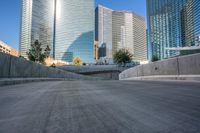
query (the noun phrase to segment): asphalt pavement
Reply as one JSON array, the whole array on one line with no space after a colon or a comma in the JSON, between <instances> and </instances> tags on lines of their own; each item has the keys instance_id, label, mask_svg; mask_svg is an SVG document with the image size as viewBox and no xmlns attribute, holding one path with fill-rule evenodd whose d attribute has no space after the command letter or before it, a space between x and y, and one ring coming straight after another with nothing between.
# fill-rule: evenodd
<instances>
[{"instance_id":1,"label":"asphalt pavement","mask_svg":"<svg viewBox=\"0 0 200 133\"><path fill-rule=\"evenodd\" d=\"M52 81L50 82L45 82L31 83L16 85L0 87L0 133L200 133L200 83L194 82L149 81Z\"/></svg>"}]
</instances>

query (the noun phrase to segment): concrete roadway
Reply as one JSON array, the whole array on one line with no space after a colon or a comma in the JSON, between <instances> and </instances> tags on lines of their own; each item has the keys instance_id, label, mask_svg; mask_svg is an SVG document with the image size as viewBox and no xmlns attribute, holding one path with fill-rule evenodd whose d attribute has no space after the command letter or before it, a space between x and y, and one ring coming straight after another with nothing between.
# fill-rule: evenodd
<instances>
[{"instance_id":1,"label":"concrete roadway","mask_svg":"<svg viewBox=\"0 0 200 133\"><path fill-rule=\"evenodd\" d=\"M57 82L50 82L32 83L10 86L0 87L0 133L157 133L200 133L200 83L167 82L137 81L59 81Z\"/></svg>"}]
</instances>

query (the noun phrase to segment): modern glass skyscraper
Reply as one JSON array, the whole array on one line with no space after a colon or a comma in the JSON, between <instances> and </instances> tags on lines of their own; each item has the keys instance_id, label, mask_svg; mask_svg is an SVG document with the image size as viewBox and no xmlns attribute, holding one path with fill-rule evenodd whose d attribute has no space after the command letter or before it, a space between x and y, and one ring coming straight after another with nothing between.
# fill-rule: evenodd
<instances>
[{"instance_id":1,"label":"modern glass skyscraper","mask_svg":"<svg viewBox=\"0 0 200 133\"><path fill-rule=\"evenodd\" d=\"M113 10L103 6L99 5L98 6L95 11L95 20L96 30L95 32L96 36L96 40L98 40L99 48L99 56L102 57L113 58L113 54L112 35L112 14Z\"/></svg>"},{"instance_id":2,"label":"modern glass skyscraper","mask_svg":"<svg viewBox=\"0 0 200 133\"><path fill-rule=\"evenodd\" d=\"M166 50L169 48L175 47L196 46L198 45L198 41L197 41L200 34L200 0L147 0L148 23L148 30L149 44L151 47L152 52L152 56L156 56L160 58L161 59L167 58L178 55L179 53L174 51Z\"/></svg>"},{"instance_id":3,"label":"modern glass skyscraper","mask_svg":"<svg viewBox=\"0 0 200 133\"><path fill-rule=\"evenodd\" d=\"M52 56L57 60L61 60L65 61L72 62L74 58L79 57L84 61L82 62L90 63L94 62L94 52L93 48L94 42L94 0L22 0L22 14L21 35L21 39L20 50L22 55L26 57L26 52L30 49L30 45L36 40L42 43L44 48L47 45L49 45L52 51Z\"/></svg>"},{"instance_id":4,"label":"modern glass skyscraper","mask_svg":"<svg viewBox=\"0 0 200 133\"><path fill-rule=\"evenodd\" d=\"M146 35L146 29L145 20L143 17L139 16L132 12L126 11L115 11L106 7L99 5L96 9L96 39L99 43L99 47L105 47L106 52L104 53L106 54L101 55L101 51L99 55L108 58L113 58L114 53L123 48L124 48L130 51L134 56L134 60L139 61L147 61L147 56Z\"/></svg>"},{"instance_id":5,"label":"modern glass skyscraper","mask_svg":"<svg viewBox=\"0 0 200 133\"><path fill-rule=\"evenodd\" d=\"M27 54L26 54L30 48L31 44L33 44L37 39L42 44L42 48L45 49L48 44L52 50L53 42L53 30L54 10L54 0L22 0L22 12L21 29L20 48L20 54L25 57L27 57Z\"/></svg>"},{"instance_id":6,"label":"modern glass skyscraper","mask_svg":"<svg viewBox=\"0 0 200 133\"><path fill-rule=\"evenodd\" d=\"M134 49L133 47L134 51L134 57L132 57L136 60L141 61L147 61L147 44L146 46L147 42L146 25L146 23L145 18L138 15L134 13L133 14L133 39Z\"/></svg>"},{"instance_id":7,"label":"modern glass skyscraper","mask_svg":"<svg viewBox=\"0 0 200 133\"><path fill-rule=\"evenodd\" d=\"M94 62L94 31L95 27L94 6L94 0L57 0L57 10L56 27L55 48L55 58L61 60L69 61L69 62L73 61L73 58L78 57L80 57L83 61L84 62L90 63Z\"/></svg>"}]
</instances>

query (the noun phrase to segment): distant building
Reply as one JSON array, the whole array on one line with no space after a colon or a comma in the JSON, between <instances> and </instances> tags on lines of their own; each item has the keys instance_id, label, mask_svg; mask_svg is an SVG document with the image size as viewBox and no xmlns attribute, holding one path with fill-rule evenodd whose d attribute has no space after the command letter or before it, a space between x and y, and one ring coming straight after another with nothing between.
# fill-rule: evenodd
<instances>
[{"instance_id":1,"label":"distant building","mask_svg":"<svg viewBox=\"0 0 200 133\"><path fill-rule=\"evenodd\" d=\"M79 57L86 63L93 63L94 61L93 47L94 47L94 15L94 0L35 0L22 0L22 8L21 29L20 50L21 56L27 57L26 53L27 53L30 48L31 44L35 44L34 43L37 39L42 45L43 51L48 45L51 50L51 57L57 60L61 60L67 62L72 62L74 58Z\"/></svg>"},{"instance_id":2,"label":"distant building","mask_svg":"<svg viewBox=\"0 0 200 133\"><path fill-rule=\"evenodd\" d=\"M147 60L147 56L146 35L146 30L145 19L142 17L132 12L124 11L113 11L113 10L103 6L99 5L96 9L96 31L95 29L96 35L96 39L99 43L99 54L100 58L103 57L107 59L113 59L113 57L114 53L123 48L128 49L134 56L134 60L137 61L145 61Z\"/></svg>"},{"instance_id":3,"label":"distant building","mask_svg":"<svg viewBox=\"0 0 200 133\"><path fill-rule=\"evenodd\" d=\"M113 10L100 5L96 8L95 13L95 28L96 26L95 35L95 39L98 40L99 46L99 58L103 57L112 58L113 58L113 54L112 35L112 28L113 30L112 23L112 14Z\"/></svg>"},{"instance_id":4,"label":"distant building","mask_svg":"<svg viewBox=\"0 0 200 133\"><path fill-rule=\"evenodd\" d=\"M133 54L134 54L134 45L133 24L133 13L129 12L121 11L113 11L113 42L113 53L114 53L123 48L124 48L128 50Z\"/></svg>"},{"instance_id":5,"label":"distant building","mask_svg":"<svg viewBox=\"0 0 200 133\"><path fill-rule=\"evenodd\" d=\"M148 29L149 43L151 46L151 51L152 55L150 56L156 56L160 59L170 58L171 57L176 56L180 54L180 52L175 50L176 51L169 49L172 48L179 48L184 47L197 46L199 45L198 38L200 34L200 0L147 0L148 24Z\"/></svg>"},{"instance_id":6,"label":"distant building","mask_svg":"<svg viewBox=\"0 0 200 133\"><path fill-rule=\"evenodd\" d=\"M99 45L97 41L95 41L94 46L94 53L95 61L97 62L99 58Z\"/></svg>"},{"instance_id":7,"label":"distant building","mask_svg":"<svg viewBox=\"0 0 200 133\"><path fill-rule=\"evenodd\" d=\"M147 60L147 46L146 29L146 25L145 18L138 15L134 13L132 14L133 16L133 43L134 47L133 45L134 55L134 60L142 62L146 62Z\"/></svg>"},{"instance_id":8,"label":"distant building","mask_svg":"<svg viewBox=\"0 0 200 133\"><path fill-rule=\"evenodd\" d=\"M94 42L95 34L94 36L95 24L95 0L57 0L57 12L55 32L55 59L60 60L71 62L77 57L80 57L83 62L86 63L94 63Z\"/></svg>"},{"instance_id":9,"label":"distant building","mask_svg":"<svg viewBox=\"0 0 200 133\"><path fill-rule=\"evenodd\" d=\"M16 49L9 46L5 43L2 41L0 41L0 52L1 52L14 56L18 57L19 55L17 50Z\"/></svg>"},{"instance_id":10,"label":"distant building","mask_svg":"<svg viewBox=\"0 0 200 133\"><path fill-rule=\"evenodd\" d=\"M54 23L54 11L53 9L55 0L22 0L22 7L21 24L20 47L19 49L22 56L27 58L27 54L26 54L31 47L31 44L35 44L34 43L37 39L42 45L43 51L49 44L50 49L52 50L51 52L51 56L53 56L53 43Z\"/></svg>"}]
</instances>

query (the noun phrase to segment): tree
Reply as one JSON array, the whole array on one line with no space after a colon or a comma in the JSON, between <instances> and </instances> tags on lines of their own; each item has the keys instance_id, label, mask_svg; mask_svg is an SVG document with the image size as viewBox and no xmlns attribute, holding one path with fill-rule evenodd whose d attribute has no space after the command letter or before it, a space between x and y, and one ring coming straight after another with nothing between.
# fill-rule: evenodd
<instances>
[{"instance_id":1,"label":"tree","mask_svg":"<svg viewBox=\"0 0 200 133\"><path fill-rule=\"evenodd\" d=\"M24 56L20 55L19 54L19 58L26 59Z\"/></svg>"},{"instance_id":2,"label":"tree","mask_svg":"<svg viewBox=\"0 0 200 133\"><path fill-rule=\"evenodd\" d=\"M82 61L80 57L76 57L73 61L74 65L78 66L82 65Z\"/></svg>"},{"instance_id":3,"label":"tree","mask_svg":"<svg viewBox=\"0 0 200 133\"><path fill-rule=\"evenodd\" d=\"M123 64L130 63L132 61L133 55L134 54L132 54L126 49L121 49L115 53L114 56L114 62L118 64Z\"/></svg>"},{"instance_id":4,"label":"tree","mask_svg":"<svg viewBox=\"0 0 200 133\"><path fill-rule=\"evenodd\" d=\"M43 45L40 43L39 42L37 39L34 43L35 44L31 44L31 50L30 48L28 53L27 51L27 53L29 60L36 62L44 63L45 58L49 57L50 53L50 49L48 45L47 44L47 48L46 48L44 53L41 47Z\"/></svg>"},{"instance_id":5,"label":"tree","mask_svg":"<svg viewBox=\"0 0 200 133\"><path fill-rule=\"evenodd\" d=\"M48 58L50 55L51 50L48 44L47 46L44 53L46 58Z\"/></svg>"},{"instance_id":6,"label":"tree","mask_svg":"<svg viewBox=\"0 0 200 133\"><path fill-rule=\"evenodd\" d=\"M152 60L152 62L158 61L159 59L157 55L153 55Z\"/></svg>"}]
</instances>

